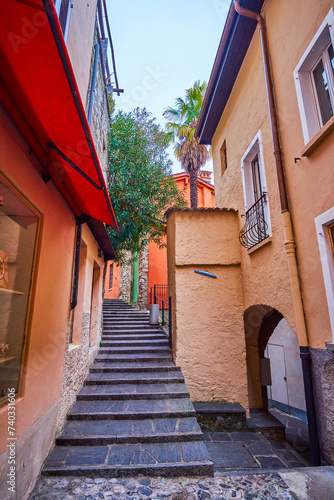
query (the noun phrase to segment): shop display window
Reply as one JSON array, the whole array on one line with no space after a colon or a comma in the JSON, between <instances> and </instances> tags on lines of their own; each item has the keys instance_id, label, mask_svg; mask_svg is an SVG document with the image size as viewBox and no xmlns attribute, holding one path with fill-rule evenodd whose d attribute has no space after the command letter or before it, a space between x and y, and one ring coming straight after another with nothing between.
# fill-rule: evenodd
<instances>
[{"instance_id":1,"label":"shop display window","mask_svg":"<svg viewBox=\"0 0 334 500\"><path fill-rule=\"evenodd\" d=\"M26 337L28 305L31 288L33 264L34 259L39 218L29 205L9 183L0 177L0 404L7 399L8 389L15 389L16 395L19 391L20 379L23 371L24 355L24 348Z\"/></svg>"}]
</instances>

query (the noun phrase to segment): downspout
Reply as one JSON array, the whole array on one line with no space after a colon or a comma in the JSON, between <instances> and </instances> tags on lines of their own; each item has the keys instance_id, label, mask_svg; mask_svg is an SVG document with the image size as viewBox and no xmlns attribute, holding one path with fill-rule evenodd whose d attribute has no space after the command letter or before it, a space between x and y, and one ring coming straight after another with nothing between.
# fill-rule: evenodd
<instances>
[{"instance_id":1,"label":"downspout","mask_svg":"<svg viewBox=\"0 0 334 500\"><path fill-rule=\"evenodd\" d=\"M94 59L92 77L91 81L90 94L89 106L88 111L88 116L87 116L89 127L91 123L93 108L95 93L97 71L99 56L100 47L98 43L96 43L94 47Z\"/></svg>"},{"instance_id":2,"label":"downspout","mask_svg":"<svg viewBox=\"0 0 334 500\"><path fill-rule=\"evenodd\" d=\"M75 265L74 270L73 289L72 294L71 311L76 307L78 299L79 270L80 262L81 245L82 229L82 224L77 222L76 236L75 249ZM100 47L99 44L95 44L94 49L94 57L93 70L90 91L90 98L88 112L88 118L87 116L89 127L91 124L92 114L93 108L95 91L96 83L97 70L99 55L99 51Z\"/></svg>"},{"instance_id":3,"label":"downspout","mask_svg":"<svg viewBox=\"0 0 334 500\"><path fill-rule=\"evenodd\" d=\"M287 191L284 178L284 173L281 148L280 144L278 116L274 94L274 87L271 70L267 33L265 21L261 15L255 12L240 6L240 0L234 0L234 5L236 12L241 15L258 21L259 28L267 92L275 158L277 176L280 198L281 211L283 220L285 245L288 261L289 270L294 310L296 319L296 327L300 348L300 355L302 364L305 396L306 401L310 442L312 465L321 465L316 416L312 378L312 374L311 359L308 340L298 271L295 242L292 227L292 223L288 203Z\"/></svg>"},{"instance_id":4,"label":"downspout","mask_svg":"<svg viewBox=\"0 0 334 500\"><path fill-rule=\"evenodd\" d=\"M134 252L133 259L133 283L132 298L132 302L135 303L138 301L138 288L139 268L139 259L138 252Z\"/></svg>"}]
</instances>

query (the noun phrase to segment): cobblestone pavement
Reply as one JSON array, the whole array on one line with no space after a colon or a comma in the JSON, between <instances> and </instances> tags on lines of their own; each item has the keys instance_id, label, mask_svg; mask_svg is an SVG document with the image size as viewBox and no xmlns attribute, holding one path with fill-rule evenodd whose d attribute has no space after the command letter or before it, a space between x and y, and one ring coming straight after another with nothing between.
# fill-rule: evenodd
<instances>
[{"instance_id":1,"label":"cobblestone pavement","mask_svg":"<svg viewBox=\"0 0 334 500\"><path fill-rule=\"evenodd\" d=\"M65 477L41 477L29 499L32 500L59 499L63 500L76 499L140 500L149 499L197 500L214 499L220 500L229 499L244 499L248 500L295 499L287 484L278 473L259 474L208 478L148 478L144 477L136 479L131 478L117 479Z\"/></svg>"},{"instance_id":2,"label":"cobblestone pavement","mask_svg":"<svg viewBox=\"0 0 334 500\"><path fill-rule=\"evenodd\" d=\"M266 471L258 473L224 473L216 472L214 478L205 477L199 478L149 478L145 477L117 479L66 477L52 477L42 476L28 500L47 500L51 499L66 500L74 499L83 500L169 500L203 500L207 499L218 500L240 499L249 500L332 500L334 488L334 467L319 467L290 470Z\"/></svg>"}]
</instances>

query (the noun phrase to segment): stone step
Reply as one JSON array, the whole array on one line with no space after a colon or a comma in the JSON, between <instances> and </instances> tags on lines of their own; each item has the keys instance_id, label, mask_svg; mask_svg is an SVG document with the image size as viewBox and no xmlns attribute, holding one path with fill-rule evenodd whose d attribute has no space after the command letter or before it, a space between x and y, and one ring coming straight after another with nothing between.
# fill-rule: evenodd
<instances>
[{"instance_id":1,"label":"stone step","mask_svg":"<svg viewBox=\"0 0 334 500\"><path fill-rule=\"evenodd\" d=\"M84 385L77 395L77 401L88 400L127 400L150 399L162 399L185 398L190 396L184 383L168 383L166 384L142 384L137 386L136 384L108 385Z\"/></svg>"},{"instance_id":2,"label":"stone step","mask_svg":"<svg viewBox=\"0 0 334 500\"><path fill-rule=\"evenodd\" d=\"M167 347L161 346L150 346L136 347L138 346L130 347L104 347L104 342L102 342L102 347L98 350L102 354L133 354L133 355L141 353L157 353L166 354L171 352L170 348L166 346Z\"/></svg>"},{"instance_id":3,"label":"stone step","mask_svg":"<svg viewBox=\"0 0 334 500\"><path fill-rule=\"evenodd\" d=\"M102 345L73 407L70 412L62 434L56 441L56 446L47 461L43 473L53 475L80 475L88 477L106 476L117 477L136 476L140 474L169 476L192 475L213 475L213 465L205 445L202 441L202 434L181 370L174 365L167 337L157 325L150 326L148 314L135 309L120 300L104 300L103 312L104 316Z\"/></svg>"},{"instance_id":4,"label":"stone step","mask_svg":"<svg viewBox=\"0 0 334 500\"><path fill-rule=\"evenodd\" d=\"M122 363L133 363L142 362L146 363L159 362L165 363L166 362L172 362L172 353L170 352L157 353L149 354L145 353L129 354L107 354L109 353L102 354L98 354L95 359L95 363L97 362Z\"/></svg>"},{"instance_id":5,"label":"stone step","mask_svg":"<svg viewBox=\"0 0 334 500\"><path fill-rule=\"evenodd\" d=\"M103 333L102 338L106 335L133 335L138 334L136 335L153 334L163 334L163 330L159 328L150 328L148 327L144 329L113 329L109 327L104 327L103 329Z\"/></svg>"},{"instance_id":6,"label":"stone step","mask_svg":"<svg viewBox=\"0 0 334 500\"><path fill-rule=\"evenodd\" d=\"M160 339L156 339L140 340L142 339L111 340L103 338L103 347L141 347L146 346L150 347L157 346L169 346L168 340L166 338Z\"/></svg>"},{"instance_id":7,"label":"stone step","mask_svg":"<svg viewBox=\"0 0 334 500\"><path fill-rule=\"evenodd\" d=\"M149 325L150 324L148 318L141 318L133 317L129 318L119 317L108 317L104 316L103 321L104 323L108 323L113 324L122 322L120 323L124 324L133 323L137 322L142 323Z\"/></svg>"},{"instance_id":8,"label":"stone step","mask_svg":"<svg viewBox=\"0 0 334 500\"><path fill-rule=\"evenodd\" d=\"M56 445L60 446L89 445L93 446L107 444L114 444L154 443L196 441L202 439L202 432L195 417L185 417L183 418L154 418L139 420L89 420L69 421L66 423L61 436L56 439Z\"/></svg>"},{"instance_id":9,"label":"stone step","mask_svg":"<svg viewBox=\"0 0 334 500\"><path fill-rule=\"evenodd\" d=\"M161 333L143 333L135 334L137 333L133 334L128 334L124 335L120 334L116 335L103 335L103 340L109 341L116 340L114 341L127 340L154 340L159 339L163 340L167 338L165 334Z\"/></svg>"},{"instance_id":10,"label":"stone step","mask_svg":"<svg viewBox=\"0 0 334 500\"><path fill-rule=\"evenodd\" d=\"M116 324L112 322L108 323L104 321L103 324L103 331L108 330L127 331L127 329L130 333L132 330L158 330L162 330L158 327L153 325L147 324L140 324L138 323L123 325Z\"/></svg>"},{"instance_id":11,"label":"stone step","mask_svg":"<svg viewBox=\"0 0 334 500\"><path fill-rule=\"evenodd\" d=\"M90 371L92 373L101 373L99 372L112 373L114 372L119 373L134 373L157 372L172 372L179 371L179 368L175 366L172 361L169 362L165 361L162 363L152 362L140 363L136 362L132 363L122 362L124 363L115 363L101 362L95 363L91 366Z\"/></svg>"},{"instance_id":12,"label":"stone step","mask_svg":"<svg viewBox=\"0 0 334 500\"><path fill-rule=\"evenodd\" d=\"M184 383L184 378L180 369L178 372L158 372L126 373L113 373L115 372L90 373L86 379L83 385L102 385L113 384L117 385L124 384L133 383L141 385L150 383L153 384Z\"/></svg>"},{"instance_id":13,"label":"stone step","mask_svg":"<svg viewBox=\"0 0 334 500\"><path fill-rule=\"evenodd\" d=\"M51 454L42 473L48 475L67 476L71 475L89 477L133 477L142 474L146 476L163 476L167 477L184 476L213 476L213 465L204 443L197 441L192 442L169 443L123 444L116 444L100 446L56 447Z\"/></svg>"},{"instance_id":14,"label":"stone step","mask_svg":"<svg viewBox=\"0 0 334 500\"><path fill-rule=\"evenodd\" d=\"M139 420L150 418L177 418L195 416L195 411L190 399L182 399L149 400L109 401L77 401L68 415L67 420L124 420L128 419Z\"/></svg>"}]
</instances>

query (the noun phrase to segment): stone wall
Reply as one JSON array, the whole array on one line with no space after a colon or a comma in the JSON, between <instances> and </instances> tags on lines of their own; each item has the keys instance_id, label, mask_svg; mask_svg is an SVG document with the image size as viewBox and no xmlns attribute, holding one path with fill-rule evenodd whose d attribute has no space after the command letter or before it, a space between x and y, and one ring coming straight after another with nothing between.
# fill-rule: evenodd
<instances>
[{"instance_id":1,"label":"stone wall","mask_svg":"<svg viewBox=\"0 0 334 500\"><path fill-rule=\"evenodd\" d=\"M315 393L315 399L320 448L323 464L334 465L334 421L333 417L334 413L334 391L333 387L334 375L334 355L333 344L329 344L328 349L310 348L311 353L313 376L313 381Z\"/></svg>"},{"instance_id":2,"label":"stone wall","mask_svg":"<svg viewBox=\"0 0 334 500\"><path fill-rule=\"evenodd\" d=\"M90 348L89 344L90 340L90 313L82 313L82 322L81 341L79 345L70 345L70 326L68 330L64 364L63 390L59 409L58 422L58 430L60 432L66 420L67 414L75 402L77 394L83 385L83 383L89 372L89 368L93 361L97 352L97 347ZM101 328L100 333L101 336Z\"/></svg>"},{"instance_id":3,"label":"stone wall","mask_svg":"<svg viewBox=\"0 0 334 500\"><path fill-rule=\"evenodd\" d=\"M139 280L138 289L138 305L139 309L147 309L148 291L148 244L141 252L139 258L139 268L138 277L139 275L138 282Z\"/></svg>"},{"instance_id":4,"label":"stone wall","mask_svg":"<svg viewBox=\"0 0 334 500\"><path fill-rule=\"evenodd\" d=\"M94 101L92 117L90 127L96 149L105 178L107 180L108 156L108 150L109 118L109 107L105 84L105 80L101 58L101 50L99 56L97 71L96 83L94 97ZM94 63L94 47L96 43L98 43L97 33L95 32L94 42L91 59L91 64L89 84L86 102L86 113L88 117L88 110L91 94L90 92L92 75Z\"/></svg>"},{"instance_id":5,"label":"stone wall","mask_svg":"<svg viewBox=\"0 0 334 500\"><path fill-rule=\"evenodd\" d=\"M127 256L127 262L121 264L119 294L119 298L129 303L130 303L132 299L131 295L132 285L132 264L130 260L130 253Z\"/></svg>"}]
</instances>

